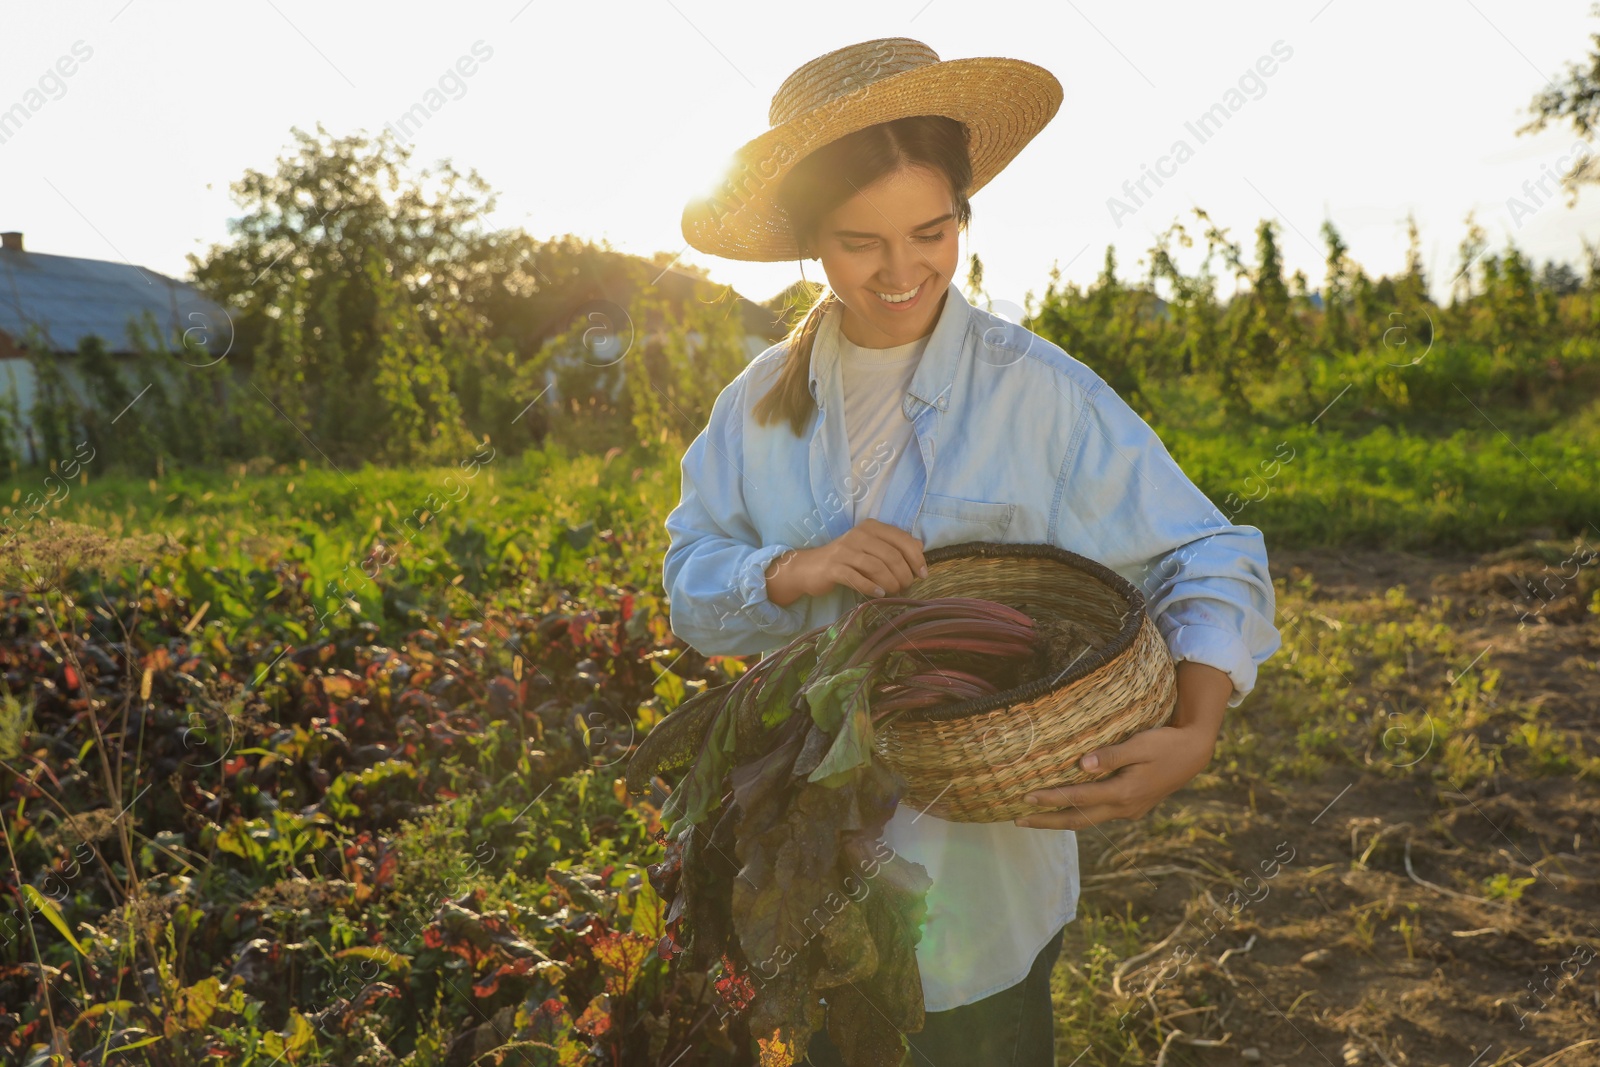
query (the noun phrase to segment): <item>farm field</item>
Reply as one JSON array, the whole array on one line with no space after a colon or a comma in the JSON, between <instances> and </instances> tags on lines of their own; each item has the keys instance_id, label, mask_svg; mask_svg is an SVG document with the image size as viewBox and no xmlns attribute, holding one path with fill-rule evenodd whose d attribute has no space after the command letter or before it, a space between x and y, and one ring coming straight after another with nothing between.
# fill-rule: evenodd
<instances>
[{"instance_id":1,"label":"farm field","mask_svg":"<svg viewBox=\"0 0 1600 1067\"><path fill-rule=\"evenodd\" d=\"M699 683L729 680L747 663L701 657L671 636L658 586L663 517L677 495L675 466L624 455L492 454L467 467L84 479L48 514L29 520L7 549L1 766L18 813L7 821L7 859L33 888L6 916L0 1042L19 1063L40 1053L53 1026L79 1061L153 1063L581 1063L590 1050L636 1064L731 1063L706 977L672 972L654 953L663 918L644 868L660 857L656 797L630 798L619 784L629 746ZM1600 883L1596 862L1600 595L1592 541L1499 532L1509 544L1468 548L1277 547L1267 535L1284 645L1227 724L1212 767L1144 820L1080 833L1086 891L1054 977L1061 1063L1430 1063L1533 1064L1600 1033L1591 966ZM1373 524L1421 540L1446 527L1435 502L1371 482ZM1293 492L1319 484L1307 463Z\"/></svg>"}]
</instances>

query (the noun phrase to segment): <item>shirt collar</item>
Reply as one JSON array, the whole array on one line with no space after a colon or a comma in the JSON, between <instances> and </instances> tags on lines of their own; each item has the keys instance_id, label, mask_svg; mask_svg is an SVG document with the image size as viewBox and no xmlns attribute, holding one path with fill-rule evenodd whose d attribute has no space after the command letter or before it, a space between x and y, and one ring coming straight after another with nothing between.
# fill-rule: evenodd
<instances>
[{"instance_id":1,"label":"shirt collar","mask_svg":"<svg viewBox=\"0 0 1600 1067\"><path fill-rule=\"evenodd\" d=\"M908 391L919 400L944 410L948 407L949 392L964 350L971 308L953 280L948 286L944 307L919 361ZM839 349L837 341L842 305L834 303L819 326L812 350L809 383L814 400L825 394L818 386L824 375L835 375L838 369Z\"/></svg>"}]
</instances>

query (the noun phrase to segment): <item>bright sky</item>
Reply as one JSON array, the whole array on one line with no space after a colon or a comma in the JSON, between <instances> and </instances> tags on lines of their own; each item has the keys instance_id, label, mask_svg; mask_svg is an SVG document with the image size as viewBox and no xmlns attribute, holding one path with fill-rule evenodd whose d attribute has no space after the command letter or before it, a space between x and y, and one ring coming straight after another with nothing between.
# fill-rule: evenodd
<instances>
[{"instance_id":1,"label":"bright sky","mask_svg":"<svg viewBox=\"0 0 1600 1067\"><path fill-rule=\"evenodd\" d=\"M1090 282L1113 243L1124 279L1136 275L1155 234L1201 205L1249 251L1260 218L1282 220L1287 266L1322 280L1321 221L1330 217L1369 274L1401 270L1408 210L1417 216L1436 298L1445 298L1471 208L1499 252L1509 238L1534 258L1582 263L1581 237L1600 242L1600 188L1587 186L1569 211L1564 193L1537 205L1523 192L1576 143L1567 127L1516 137L1534 93L1587 53L1600 16L1589 2L1465 0L1418 5L1368 0L1302 0L1211 5L1073 0L1067 3L816 0L778 23L772 7L720 0L338 4L305 0L240 0L234 3L108 0L67 5L5 2L0 50L0 113L20 102L34 112L0 144L0 229L24 231L28 250L130 262L185 277L185 254L226 238L230 184L249 167L268 171L292 143L289 127L375 133L440 86L463 56L477 61L415 137L414 165L449 157L463 173L475 168L501 194L495 224L520 225L540 238L570 232L642 254L682 251L681 208L739 144L765 130L770 96L794 67L832 48L878 36L912 36L948 59L1001 54L1048 67L1066 89L1061 111L1008 168L973 199L974 223L961 251L982 256L991 297L1021 305L1027 290L1043 292L1053 262L1070 281ZM683 258L756 300L769 297L799 276L796 264L743 264L686 251ZM1275 46L1289 53L1215 136L1201 144L1184 126L1218 101ZM1106 202L1183 137L1195 155L1119 225ZM1513 195L1534 210L1512 216Z\"/></svg>"}]
</instances>

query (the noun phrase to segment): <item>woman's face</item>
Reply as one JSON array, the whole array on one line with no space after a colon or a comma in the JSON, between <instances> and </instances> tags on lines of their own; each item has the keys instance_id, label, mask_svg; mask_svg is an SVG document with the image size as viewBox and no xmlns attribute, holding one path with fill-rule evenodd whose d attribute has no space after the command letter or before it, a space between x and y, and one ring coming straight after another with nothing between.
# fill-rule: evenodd
<instances>
[{"instance_id":1,"label":"woman's face","mask_svg":"<svg viewBox=\"0 0 1600 1067\"><path fill-rule=\"evenodd\" d=\"M933 331L959 260L957 225L949 182L940 173L921 166L905 166L861 190L820 221L816 239L819 258L832 289L843 305L842 332L852 343L865 348L887 348L909 343Z\"/></svg>"}]
</instances>

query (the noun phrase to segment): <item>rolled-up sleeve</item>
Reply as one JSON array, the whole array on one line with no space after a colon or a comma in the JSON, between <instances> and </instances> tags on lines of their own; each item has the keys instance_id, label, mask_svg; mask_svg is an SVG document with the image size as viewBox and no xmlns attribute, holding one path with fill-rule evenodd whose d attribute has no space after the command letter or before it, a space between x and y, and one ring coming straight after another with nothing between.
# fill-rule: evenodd
<instances>
[{"instance_id":1,"label":"rolled-up sleeve","mask_svg":"<svg viewBox=\"0 0 1600 1067\"><path fill-rule=\"evenodd\" d=\"M1175 661L1194 660L1228 673L1234 685L1226 706L1236 707L1255 686L1258 669L1282 644L1275 622L1276 604L1262 533L1257 527L1231 523L1185 474L1147 423L1110 387L1101 382L1084 399L1079 409L1085 425L1063 462L1054 542L1063 546L1101 545L1097 558L1138 587Z\"/></svg>"},{"instance_id":2,"label":"rolled-up sleeve","mask_svg":"<svg viewBox=\"0 0 1600 1067\"><path fill-rule=\"evenodd\" d=\"M665 520L670 540L663 562L663 582L669 601L671 630L703 655L751 655L768 649L799 633L805 620L804 600L783 608L769 599L764 572L772 561L792 550L787 544L762 544L746 508L742 434L744 374L728 384L716 398L707 426L695 437L681 460L681 499Z\"/></svg>"}]
</instances>

